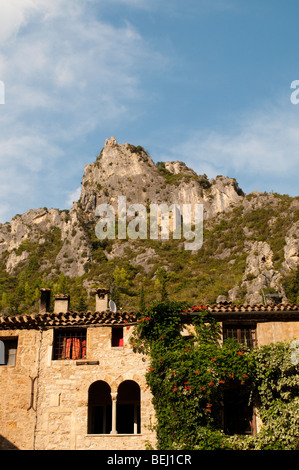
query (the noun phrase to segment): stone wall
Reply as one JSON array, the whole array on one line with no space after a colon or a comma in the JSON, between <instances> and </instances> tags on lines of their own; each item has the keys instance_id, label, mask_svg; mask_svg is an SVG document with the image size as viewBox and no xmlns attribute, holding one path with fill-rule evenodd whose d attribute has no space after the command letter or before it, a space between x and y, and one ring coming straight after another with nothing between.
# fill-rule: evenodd
<instances>
[{"instance_id":1,"label":"stone wall","mask_svg":"<svg viewBox=\"0 0 299 470\"><path fill-rule=\"evenodd\" d=\"M0 405L0 435L20 449L53 450L89 449L144 450L147 442L155 443L154 434L147 428L153 421L154 412L151 401L152 397L146 386L144 375L147 365L144 357L133 352L128 343L130 329L124 328L124 347L111 347L111 327L88 327L87 332L87 361L99 361L99 365L76 365L77 360L52 360L53 328L41 332L34 330L21 330L10 332L2 331L0 336L18 336L18 345L16 366L0 366L0 391L2 399ZM119 384L126 380L133 380L139 385L141 394L141 433L136 435L88 435L88 391L91 384L99 379L107 382L113 393L117 392ZM31 394L31 377L38 377L34 385L34 407L29 410Z\"/></svg>"},{"instance_id":2,"label":"stone wall","mask_svg":"<svg viewBox=\"0 0 299 470\"><path fill-rule=\"evenodd\" d=\"M15 365L0 366L0 449L17 448L23 450L83 450L91 449L114 450L144 450L149 442L155 447L155 434L149 429L154 422L154 413L151 394L146 385L145 374L148 363L146 358L132 351L129 342L132 327L124 327L124 347L112 347L111 342L112 329L108 326L96 325L87 327L87 355L83 362L94 362L90 364L77 364L83 361L70 360L53 360L53 348L54 328L0 330L0 339L19 338ZM94 382L103 381L109 385L112 397L116 397L119 385L126 380L134 381L140 387L141 427L139 434L88 434L88 400L89 388ZM282 322L258 322L256 331L258 346L275 342L299 338L299 322L286 321Z\"/></svg>"},{"instance_id":3,"label":"stone wall","mask_svg":"<svg viewBox=\"0 0 299 470\"><path fill-rule=\"evenodd\" d=\"M267 344L280 342L286 340L291 341L299 338L299 322L283 321L285 322L272 321L274 322L257 323L257 340L258 346L267 345Z\"/></svg>"},{"instance_id":4,"label":"stone wall","mask_svg":"<svg viewBox=\"0 0 299 470\"><path fill-rule=\"evenodd\" d=\"M30 377L34 378L37 374L38 354L38 349L40 334L37 330L14 330L12 331L0 331L0 339L14 338L18 337L18 345L15 366L0 366L0 449L9 448L13 446L22 449L32 449L34 445L34 429L36 416L33 409L28 410L31 400L31 381Z\"/></svg>"}]
</instances>

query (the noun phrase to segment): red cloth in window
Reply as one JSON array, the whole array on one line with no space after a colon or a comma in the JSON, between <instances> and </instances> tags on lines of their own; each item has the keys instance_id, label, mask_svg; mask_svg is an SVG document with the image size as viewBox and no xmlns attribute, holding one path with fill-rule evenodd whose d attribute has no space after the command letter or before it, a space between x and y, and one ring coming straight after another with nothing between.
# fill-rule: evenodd
<instances>
[{"instance_id":1,"label":"red cloth in window","mask_svg":"<svg viewBox=\"0 0 299 470\"><path fill-rule=\"evenodd\" d=\"M70 359L71 348L72 342L72 338L67 338L66 343L65 353L65 357L66 359Z\"/></svg>"},{"instance_id":2,"label":"red cloth in window","mask_svg":"<svg viewBox=\"0 0 299 470\"><path fill-rule=\"evenodd\" d=\"M82 353L81 358L85 358L86 356L86 340L83 340L82 343Z\"/></svg>"},{"instance_id":3,"label":"red cloth in window","mask_svg":"<svg viewBox=\"0 0 299 470\"><path fill-rule=\"evenodd\" d=\"M72 341L72 359L80 359L81 357L81 343L79 338L73 338Z\"/></svg>"},{"instance_id":4,"label":"red cloth in window","mask_svg":"<svg viewBox=\"0 0 299 470\"><path fill-rule=\"evenodd\" d=\"M81 357L81 343L79 338L67 338L66 343L65 358L68 359L80 359Z\"/></svg>"},{"instance_id":5,"label":"red cloth in window","mask_svg":"<svg viewBox=\"0 0 299 470\"><path fill-rule=\"evenodd\" d=\"M123 346L123 338L119 338L118 346L121 347Z\"/></svg>"}]
</instances>

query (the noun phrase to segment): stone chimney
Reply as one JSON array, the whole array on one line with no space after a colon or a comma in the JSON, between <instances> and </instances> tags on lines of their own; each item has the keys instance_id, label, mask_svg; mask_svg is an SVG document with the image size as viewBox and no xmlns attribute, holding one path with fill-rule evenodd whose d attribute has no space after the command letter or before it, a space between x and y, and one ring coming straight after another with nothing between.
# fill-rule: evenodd
<instances>
[{"instance_id":1,"label":"stone chimney","mask_svg":"<svg viewBox=\"0 0 299 470\"><path fill-rule=\"evenodd\" d=\"M108 298L109 290L104 288L100 288L96 290L96 311L99 312L106 311L108 308Z\"/></svg>"},{"instance_id":2,"label":"stone chimney","mask_svg":"<svg viewBox=\"0 0 299 470\"><path fill-rule=\"evenodd\" d=\"M43 288L41 289L40 290L40 296L39 313L42 314L49 312L50 306L51 293L51 289Z\"/></svg>"},{"instance_id":3,"label":"stone chimney","mask_svg":"<svg viewBox=\"0 0 299 470\"><path fill-rule=\"evenodd\" d=\"M68 312L69 308L69 306L70 296L66 294L58 294L54 296L55 301L54 302L54 312L57 313L64 313Z\"/></svg>"}]
</instances>

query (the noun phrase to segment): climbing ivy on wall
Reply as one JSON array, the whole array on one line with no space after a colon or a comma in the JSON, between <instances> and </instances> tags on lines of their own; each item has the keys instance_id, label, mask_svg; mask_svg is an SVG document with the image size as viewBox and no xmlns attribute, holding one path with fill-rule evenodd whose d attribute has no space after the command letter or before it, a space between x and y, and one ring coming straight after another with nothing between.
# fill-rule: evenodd
<instances>
[{"instance_id":1,"label":"climbing ivy on wall","mask_svg":"<svg viewBox=\"0 0 299 470\"><path fill-rule=\"evenodd\" d=\"M219 342L220 336L219 326L207 309L202 306L190 306L180 302L167 301L154 304L139 314L137 325L131 337L131 343L134 350L148 355L150 364L146 374L147 383L152 393L157 423L155 427L158 449L169 450L180 449L203 449L296 448L299 436L295 424L296 418L295 405L298 398L298 367L290 362L290 349L285 345L274 345L254 350L250 350L234 341ZM237 387L247 401L254 400L259 403L265 427L257 436L226 436L222 430L222 413L224 394ZM181 334L184 322L181 318L189 311L196 311L197 315L187 316L193 328L193 338ZM278 423L283 424L284 428L279 432Z\"/></svg>"}]
</instances>

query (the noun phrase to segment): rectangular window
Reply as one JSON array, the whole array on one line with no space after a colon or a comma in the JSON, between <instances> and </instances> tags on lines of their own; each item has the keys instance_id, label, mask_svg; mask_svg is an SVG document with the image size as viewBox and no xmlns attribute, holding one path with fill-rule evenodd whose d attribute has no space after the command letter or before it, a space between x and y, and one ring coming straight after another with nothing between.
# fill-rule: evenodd
<instances>
[{"instance_id":1,"label":"rectangular window","mask_svg":"<svg viewBox=\"0 0 299 470\"><path fill-rule=\"evenodd\" d=\"M253 410L253 404L249 405L249 395L239 388L232 388L225 391L223 400L224 406L224 430L225 434L229 435L242 434L240 435L255 434L255 416Z\"/></svg>"},{"instance_id":2,"label":"rectangular window","mask_svg":"<svg viewBox=\"0 0 299 470\"><path fill-rule=\"evenodd\" d=\"M54 360L59 360L74 359L72 360L85 359L86 357L86 329L65 329L61 330L54 330L53 357Z\"/></svg>"},{"instance_id":3,"label":"rectangular window","mask_svg":"<svg viewBox=\"0 0 299 470\"><path fill-rule=\"evenodd\" d=\"M12 338L7 339L5 338L1 338L0 341L0 365L10 365L14 366L16 362L17 343L17 339L16 338L12 339Z\"/></svg>"},{"instance_id":4,"label":"rectangular window","mask_svg":"<svg viewBox=\"0 0 299 470\"><path fill-rule=\"evenodd\" d=\"M236 339L239 343L244 345L250 348L256 347L256 325L249 325L223 324L223 340L230 338L232 339Z\"/></svg>"},{"instance_id":5,"label":"rectangular window","mask_svg":"<svg viewBox=\"0 0 299 470\"><path fill-rule=\"evenodd\" d=\"M114 347L122 347L123 345L123 328L121 327L112 327L111 340L111 346Z\"/></svg>"}]
</instances>

